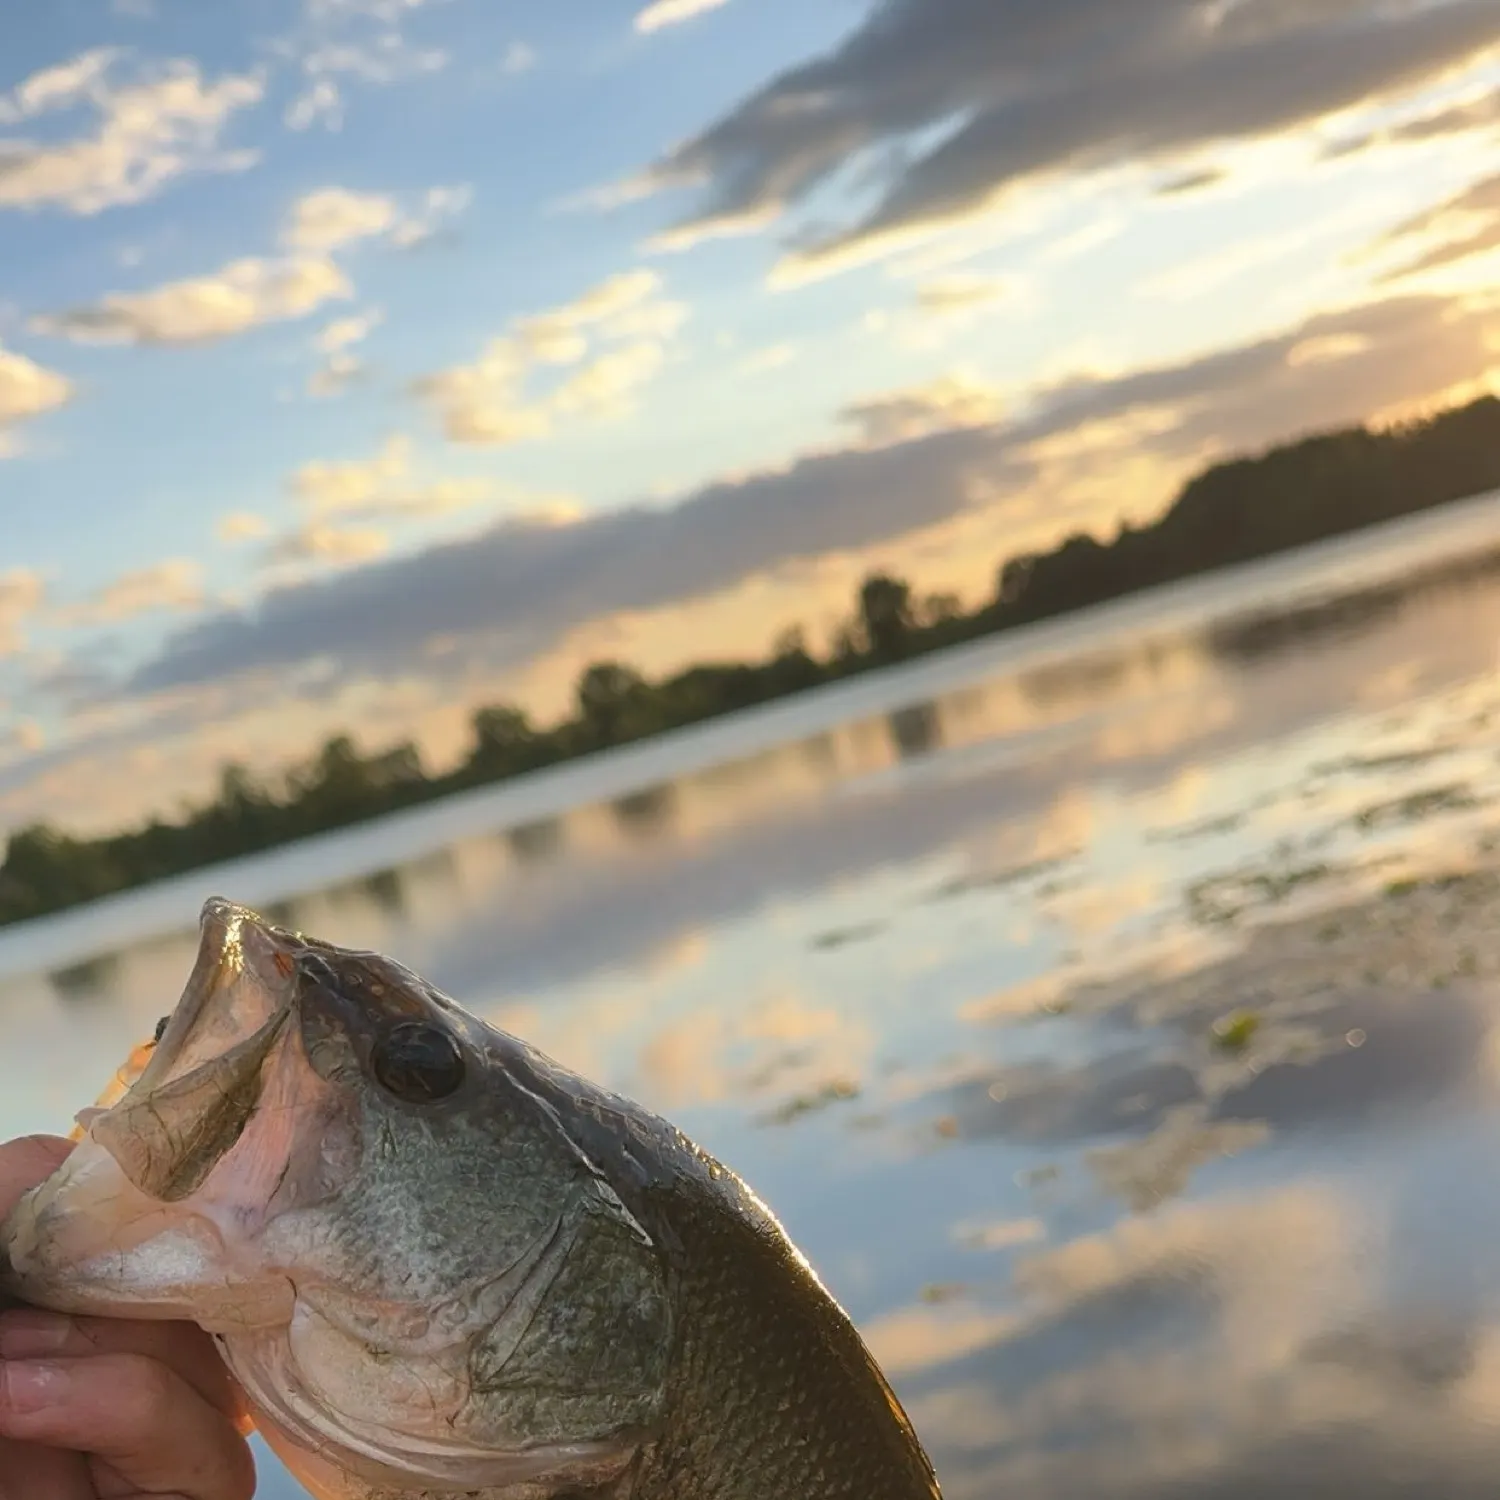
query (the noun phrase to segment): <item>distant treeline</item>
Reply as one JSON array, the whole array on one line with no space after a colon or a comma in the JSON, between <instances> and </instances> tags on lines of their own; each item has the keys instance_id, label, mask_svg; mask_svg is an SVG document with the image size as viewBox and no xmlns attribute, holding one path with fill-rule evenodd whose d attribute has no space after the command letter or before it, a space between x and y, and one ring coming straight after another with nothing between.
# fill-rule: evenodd
<instances>
[{"instance_id":1,"label":"distant treeline","mask_svg":"<svg viewBox=\"0 0 1500 1500\"><path fill-rule=\"evenodd\" d=\"M472 745L463 763L446 774L427 774L412 743L364 755L347 735L333 738L308 762L269 781L236 764L224 767L215 798L178 816L99 839L77 839L44 824L13 833L0 872L0 924L27 919L189 870L371 818L466 788L497 782L968 641L1209 570L1262 557L1500 487L1500 400L1487 396L1461 408L1377 432L1361 427L1310 438L1214 466L1190 481L1167 511L1149 525L1121 528L1111 542L1077 533L1049 552L1012 557L998 569L993 596L967 614L952 595L917 596L906 581L883 573L867 578L827 653L815 653L799 629L784 632L769 656L760 661L698 664L654 682L616 661L590 665L579 677L571 716L546 728L510 704L482 707L472 717Z\"/></svg>"}]
</instances>

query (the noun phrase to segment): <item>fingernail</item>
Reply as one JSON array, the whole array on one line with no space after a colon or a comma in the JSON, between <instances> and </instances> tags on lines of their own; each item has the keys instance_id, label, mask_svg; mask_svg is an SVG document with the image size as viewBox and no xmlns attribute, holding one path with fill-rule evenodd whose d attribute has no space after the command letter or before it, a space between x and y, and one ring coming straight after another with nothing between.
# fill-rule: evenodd
<instances>
[{"instance_id":1,"label":"fingernail","mask_svg":"<svg viewBox=\"0 0 1500 1500\"><path fill-rule=\"evenodd\" d=\"M26 1310L7 1314L0 1322L0 1358L13 1360L42 1357L59 1352L66 1346L73 1327L72 1320L56 1314Z\"/></svg>"},{"instance_id":2,"label":"fingernail","mask_svg":"<svg viewBox=\"0 0 1500 1500\"><path fill-rule=\"evenodd\" d=\"M0 1412L28 1415L58 1404L66 1397L68 1380L67 1370L62 1366L40 1362L0 1363Z\"/></svg>"}]
</instances>

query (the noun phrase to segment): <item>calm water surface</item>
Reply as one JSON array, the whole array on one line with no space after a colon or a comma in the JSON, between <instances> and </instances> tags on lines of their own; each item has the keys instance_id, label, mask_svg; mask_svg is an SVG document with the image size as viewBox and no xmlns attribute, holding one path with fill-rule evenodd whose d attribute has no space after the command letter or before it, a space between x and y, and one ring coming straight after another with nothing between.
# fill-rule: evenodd
<instances>
[{"instance_id":1,"label":"calm water surface","mask_svg":"<svg viewBox=\"0 0 1500 1500\"><path fill-rule=\"evenodd\" d=\"M907 1403L951 1497L1486 1496L1500 1494L1500 811L1500 571L1474 562L1500 535L1493 503L945 660L590 769L544 793L513 788L474 805L454 839L442 811L188 881L129 903L0 936L0 1007L7 1024L0 1135L62 1127L176 998L191 963L196 907L206 894L285 900L276 915L333 942L388 950L499 1025L671 1117L757 1186L857 1320ZM1422 580L1432 558L1469 558L1469 577ZM296 1493L268 1461L264 1496Z\"/></svg>"}]
</instances>

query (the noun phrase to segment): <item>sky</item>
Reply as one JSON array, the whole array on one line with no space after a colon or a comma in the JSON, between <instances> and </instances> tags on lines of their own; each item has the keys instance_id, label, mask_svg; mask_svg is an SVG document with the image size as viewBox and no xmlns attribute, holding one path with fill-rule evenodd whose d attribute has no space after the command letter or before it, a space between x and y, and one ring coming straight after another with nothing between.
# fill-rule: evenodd
<instances>
[{"instance_id":1,"label":"sky","mask_svg":"<svg viewBox=\"0 0 1500 1500\"><path fill-rule=\"evenodd\" d=\"M823 646L873 568L977 603L1007 556L1155 515L1205 462L1326 426L1395 419L1500 387L1500 14L1490 0L548 0L48 0L0 19L0 834L42 818L90 834L205 796L228 759L272 773L342 729L371 749L413 738L433 769L462 756L474 707L509 699L545 721L565 711L580 666L609 656L655 674L703 657L760 655L793 623Z\"/></svg>"}]
</instances>

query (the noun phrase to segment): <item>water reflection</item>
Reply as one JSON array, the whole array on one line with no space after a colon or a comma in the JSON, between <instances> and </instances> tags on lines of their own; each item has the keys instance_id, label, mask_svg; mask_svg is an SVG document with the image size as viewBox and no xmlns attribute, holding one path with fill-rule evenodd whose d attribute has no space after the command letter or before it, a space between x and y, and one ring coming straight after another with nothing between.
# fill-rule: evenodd
<instances>
[{"instance_id":1,"label":"water reflection","mask_svg":"<svg viewBox=\"0 0 1500 1500\"><path fill-rule=\"evenodd\" d=\"M56 970L49 975L49 980L59 1000L68 1003L107 999L118 978L119 956L111 954L96 957Z\"/></svg>"},{"instance_id":2,"label":"water reflection","mask_svg":"<svg viewBox=\"0 0 1500 1500\"><path fill-rule=\"evenodd\" d=\"M677 810L678 795L676 787L669 784L652 787L617 799L612 806L619 825L627 834L643 837L652 837L661 834L672 820Z\"/></svg>"},{"instance_id":3,"label":"water reflection","mask_svg":"<svg viewBox=\"0 0 1500 1500\"><path fill-rule=\"evenodd\" d=\"M506 831L504 837L518 862L525 864L550 858L562 850L564 839L564 824L562 819L552 818L537 822L519 825Z\"/></svg>"},{"instance_id":4,"label":"water reflection","mask_svg":"<svg viewBox=\"0 0 1500 1500\"><path fill-rule=\"evenodd\" d=\"M891 737L899 757L905 760L920 758L937 750L943 742L942 721L938 705L934 703L919 703L896 711L889 716L888 721Z\"/></svg>"},{"instance_id":5,"label":"water reflection","mask_svg":"<svg viewBox=\"0 0 1500 1500\"><path fill-rule=\"evenodd\" d=\"M1059 647L1001 673L881 703L872 680L867 710L771 744L728 734L718 761L470 831L437 854L307 889L273 910L277 919L342 943L384 949L568 1063L661 1109L738 1167L772 1203L868 1334L934 1451L949 1496L1247 1497L1277 1492L1372 1496L1490 1495L1500 1460L1500 1179L1493 1164L1500 1071L1500 824L1494 735L1500 572L1469 561L1459 573L1289 603L1278 624L1267 611L1186 623L1140 605L1131 630L1070 624ZM57 1129L173 1000L191 964L190 905L175 931L0 982L0 1002L28 1064L0 1089L0 1130Z\"/></svg>"}]
</instances>

